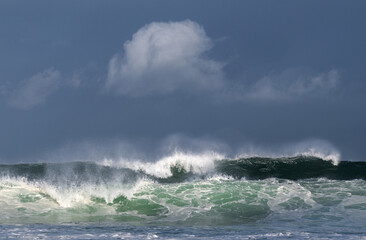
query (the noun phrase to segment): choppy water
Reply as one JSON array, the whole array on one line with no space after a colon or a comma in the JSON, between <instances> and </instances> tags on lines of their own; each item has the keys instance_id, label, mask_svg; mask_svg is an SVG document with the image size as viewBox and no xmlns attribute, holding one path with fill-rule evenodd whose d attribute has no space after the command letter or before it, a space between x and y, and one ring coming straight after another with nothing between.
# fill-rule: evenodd
<instances>
[{"instance_id":1,"label":"choppy water","mask_svg":"<svg viewBox=\"0 0 366 240\"><path fill-rule=\"evenodd\" d=\"M263 239L307 239L311 238L354 239L366 239L366 162L340 162L336 165L329 161L314 157L300 157L290 158L250 158L231 160L210 160L204 159L176 160L166 159L156 163L102 164L84 162L0 165L0 238L89 239L137 238L146 239L162 238Z\"/></svg>"}]
</instances>

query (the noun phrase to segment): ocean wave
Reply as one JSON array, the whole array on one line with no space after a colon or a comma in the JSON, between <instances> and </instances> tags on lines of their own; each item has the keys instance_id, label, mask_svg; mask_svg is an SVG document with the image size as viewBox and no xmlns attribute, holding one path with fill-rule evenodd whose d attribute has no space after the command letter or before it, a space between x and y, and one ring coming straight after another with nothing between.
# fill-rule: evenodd
<instances>
[{"instance_id":1,"label":"ocean wave","mask_svg":"<svg viewBox=\"0 0 366 240\"><path fill-rule=\"evenodd\" d=\"M334 208L338 218L341 212L348 212L366 210L365 200L366 192L366 162L355 162L341 161L336 165L331 161L312 156L301 156L275 158L257 157L230 159L218 154L209 152L204 155L184 154L175 154L169 157L163 158L156 162L106 161L100 162L35 163L8 165L0 165L0 207L2 211L0 223L51 223L87 221L97 222L104 221L110 222L121 221L140 223L186 224L190 225L201 224L213 225L238 224L265 219L275 213L280 214L286 211L286 216L303 214L323 208Z\"/></svg>"},{"instance_id":2,"label":"ocean wave","mask_svg":"<svg viewBox=\"0 0 366 240\"><path fill-rule=\"evenodd\" d=\"M95 185L89 183L77 186L62 187L39 181L30 182L24 179L2 178L0 182L0 205L2 212L0 219L0 224L29 223L97 222L128 222L141 224L216 225L240 224L258 221L268 218L274 214L280 215L285 213L287 220L306 217L326 210L323 217L341 218L351 214L355 219L364 217L366 189L366 182L362 180L345 181L321 179L294 181L271 178L263 180L238 180L217 176L209 179L178 183L163 184L147 179L141 179L133 184L113 182Z\"/></svg>"},{"instance_id":3,"label":"ocean wave","mask_svg":"<svg viewBox=\"0 0 366 240\"><path fill-rule=\"evenodd\" d=\"M78 185L86 183L95 184L113 182L129 183L134 182L142 178L146 178L163 183L170 183L181 182L199 179L205 179L217 175L223 175L235 179L257 179L276 178L295 180L313 178L324 178L341 180L362 179L366 180L366 162L361 162L341 161L336 165L328 159L323 159L316 156L302 155L291 157L280 157L276 158L262 157L251 157L235 159L229 159L222 155L213 152L209 152L202 154L184 154L179 152L170 156L162 158L155 162L131 161L114 161L105 159L101 162L37 163L8 165L0 165L0 177L24 178L30 181L43 181L54 184L64 184Z\"/></svg>"}]
</instances>

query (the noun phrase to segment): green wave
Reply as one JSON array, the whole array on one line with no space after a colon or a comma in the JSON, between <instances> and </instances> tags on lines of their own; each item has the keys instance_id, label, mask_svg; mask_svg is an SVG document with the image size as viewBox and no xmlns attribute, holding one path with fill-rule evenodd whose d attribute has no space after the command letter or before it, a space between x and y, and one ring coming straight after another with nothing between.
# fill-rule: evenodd
<instances>
[{"instance_id":1,"label":"green wave","mask_svg":"<svg viewBox=\"0 0 366 240\"><path fill-rule=\"evenodd\" d=\"M298 156L291 158L250 158L231 160L215 160L209 164L191 165L181 161L175 161L168 164L149 164L151 172L125 167L107 166L86 162L0 165L0 224L37 223L100 222L127 222L135 224L192 225L230 225L261 221L274 217L286 216L287 221L299 219L343 219L351 216L355 218L365 216L366 206L366 162L341 162L337 165L319 158ZM171 174L166 177L161 177L156 170L163 170ZM161 166L168 169L156 169ZM211 167L205 170L202 166Z\"/></svg>"},{"instance_id":2,"label":"green wave","mask_svg":"<svg viewBox=\"0 0 366 240\"><path fill-rule=\"evenodd\" d=\"M293 181L277 179L253 180L237 180L217 177L209 179L178 183L163 184L149 180L141 180L133 184L122 184L118 183L110 184L57 187L43 183L32 183L22 180L6 179L0 180L0 205L2 212L0 219L0 224L29 223L97 222L128 222L136 224L193 225L225 225L242 224L250 222L262 221L273 216L287 215L288 220L311 217L324 217L343 218L351 215L356 218L356 214L364 215L366 210L366 181L362 180L345 181L321 179Z\"/></svg>"},{"instance_id":3,"label":"green wave","mask_svg":"<svg viewBox=\"0 0 366 240\"><path fill-rule=\"evenodd\" d=\"M145 177L161 183L175 183L187 181L194 179L202 179L217 174L225 175L237 179L251 179L256 180L270 178L277 178L295 180L313 178L324 178L338 180L366 179L366 162L358 162L342 161L336 165L329 161L314 157L296 156L298 157L276 158L271 158L257 157L234 159L212 160L213 169L205 169L200 166L198 167L179 159L175 162L158 165L151 164L147 167L138 169L126 167L103 166L96 163L86 162L54 163L25 164L5 165L0 165L0 176L4 177L25 178L29 181L43 181L55 183L68 183L74 185L86 183L105 183L117 180L124 183L130 182L134 182L141 178ZM168 172L167 176L162 177L154 174L146 168L156 168L156 172L162 171Z\"/></svg>"}]
</instances>

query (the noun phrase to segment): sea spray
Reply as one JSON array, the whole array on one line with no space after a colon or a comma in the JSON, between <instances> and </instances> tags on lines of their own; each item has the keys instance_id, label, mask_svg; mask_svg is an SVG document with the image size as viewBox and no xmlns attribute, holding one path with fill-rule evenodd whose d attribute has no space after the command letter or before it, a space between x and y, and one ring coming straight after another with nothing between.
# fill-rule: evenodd
<instances>
[{"instance_id":1,"label":"sea spray","mask_svg":"<svg viewBox=\"0 0 366 240\"><path fill-rule=\"evenodd\" d=\"M115 162L112 160L104 159L103 163L110 165L114 163L114 166L127 168L132 169L136 171L141 171L147 174L160 178L167 178L172 176L171 167L180 167L186 171L192 172L193 174L202 175L206 175L209 173L214 173L215 169L215 161L225 159L225 156L221 154L215 152L209 151L197 154L198 153L186 153L179 151L175 151L173 154L162 158L155 162L150 162L137 160L131 161L127 161L123 159Z\"/></svg>"}]
</instances>

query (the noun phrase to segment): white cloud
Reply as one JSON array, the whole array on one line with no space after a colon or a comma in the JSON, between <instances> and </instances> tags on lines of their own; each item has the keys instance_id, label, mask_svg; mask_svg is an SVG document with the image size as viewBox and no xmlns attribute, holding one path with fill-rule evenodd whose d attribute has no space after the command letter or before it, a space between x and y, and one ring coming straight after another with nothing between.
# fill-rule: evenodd
<instances>
[{"instance_id":1,"label":"white cloud","mask_svg":"<svg viewBox=\"0 0 366 240\"><path fill-rule=\"evenodd\" d=\"M212 41L206 34L203 28L196 23L189 20L180 22L159 23L155 22L144 26L133 35L132 40L124 43L124 50L122 54L117 54L110 60L107 81L105 86L105 90L120 95L139 96L153 94L164 94L182 90L197 91L203 91L219 89L223 86L223 64L208 58L204 55L213 45Z\"/></svg>"},{"instance_id":2,"label":"white cloud","mask_svg":"<svg viewBox=\"0 0 366 240\"><path fill-rule=\"evenodd\" d=\"M255 100L284 100L307 97L328 92L338 86L340 75L336 69L331 69L330 71L313 75L305 74L297 69L288 69L278 74L269 74L251 84L244 80L238 85L233 85L233 82L224 79L223 64L207 57L205 53L214 45L201 26L194 22L187 20L181 22L151 23L138 30L133 36L131 40L124 43L123 52L113 56L109 63L108 75L104 90L118 95L139 96L165 94L181 91L197 92L202 91L209 91L217 97L222 97L232 100L246 101Z\"/></svg>"},{"instance_id":3,"label":"white cloud","mask_svg":"<svg viewBox=\"0 0 366 240\"><path fill-rule=\"evenodd\" d=\"M252 85L247 87L246 91L246 95L250 98L254 99L271 100L282 100L291 99L317 93L323 93L331 90L337 87L340 77L339 72L335 69L329 70L331 71L325 73L321 73L315 76L305 76L293 69L290 69L276 75L274 74L268 75L259 80Z\"/></svg>"},{"instance_id":4,"label":"white cloud","mask_svg":"<svg viewBox=\"0 0 366 240\"><path fill-rule=\"evenodd\" d=\"M58 71L51 68L37 74L26 80L22 81L19 87L13 90L8 93L9 96L8 103L11 107L22 109L29 109L39 104L43 104L48 96L60 87L61 73Z\"/></svg>"}]
</instances>

